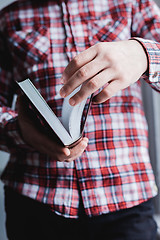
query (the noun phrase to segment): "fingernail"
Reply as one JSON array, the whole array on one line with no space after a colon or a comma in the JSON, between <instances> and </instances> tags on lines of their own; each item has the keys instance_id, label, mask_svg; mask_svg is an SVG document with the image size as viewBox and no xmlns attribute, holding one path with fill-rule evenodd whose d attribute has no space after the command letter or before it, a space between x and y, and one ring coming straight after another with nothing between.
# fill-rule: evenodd
<instances>
[{"instance_id":1,"label":"fingernail","mask_svg":"<svg viewBox=\"0 0 160 240\"><path fill-rule=\"evenodd\" d=\"M63 99L66 95L65 90L62 88L61 87L60 94L62 98L63 96Z\"/></svg>"},{"instance_id":2,"label":"fingernail","mask_svg":"<svg viewBox=\"0 0 160 240\"><path fill-rule=\"evenodd\" d=\"M89 140L90 139L86 138L84 139L87 144L88 144Z\"/></svg>"},{"instance_id":3,"label":"fingernail","mask_svg":"<svg viewBox=\"0 0 160 240\"><path fill-rule=\"evenodd\" d=\"M63 85L64 83L64 79L62 77L60 80Z\"/></svg>"},{"instance_id":4,"label":"fingernail","mask_svg":"<svg viewBox=\"0 0 160 240\"><path fill-rule=\"evenodd\" d=\"M61 83L64 84L66 82L64 76L62 76L61 79Z\"/></svg>"},{"instance_id":5,"label":"fingernail","mask_svg":"<svg viewBox=\"0 0 160 240\"><path fill-rule=\"evenodd\" d=\"M83 145L83 146L85 149L88 145L89 144L85 142Z\"/></svg>"},{"instance_id":6,"label":"fingernail","mask_svg":"<svg viewBox=\"0 0 160 240\"><path fill-rule=\"evenodd\" d=\"M67 147L65 152L66 156L69 156L70 155L70 151Z\"/></svg>"},{"instance_id":7,"label":"fingernail","mask_svg":"<svg viewBox=\"0 0 160 240\"><path fill-rule=\"evenodd\" d=\"M69 102L71 106L74 106L76 103L74 99L70 99Z\"/></svg>"}]
</instances>

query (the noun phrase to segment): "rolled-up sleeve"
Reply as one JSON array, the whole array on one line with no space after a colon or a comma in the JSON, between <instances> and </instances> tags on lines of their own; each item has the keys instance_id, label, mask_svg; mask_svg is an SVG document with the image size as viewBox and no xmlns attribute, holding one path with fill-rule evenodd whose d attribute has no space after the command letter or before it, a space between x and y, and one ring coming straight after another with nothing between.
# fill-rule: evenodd
<instances>
[{"instance_id":1,"label":"rolled-up sleeve","mask_svg":"<svg viewBox=\"0 0 160 240\"><path fill-rule=\"evenodd\" d=\"M147 77L144 78L155 90L160 91L160 10L158 6L156 5L154 1L150 0L146 1L138 0L137 2L136 0L133 9L132 35L132 39L133 38L141 43L145 50L148 58L148 68Z\"/></svg>"},{"instance_id":2,"label":"rolled-up sleeve","mask_svg":"<svg viewBox=\"0 0 160 240\"><path fill-rule=\"evenodd\" d=\"M16 110L12 109L12 104L13 98L16 92L16 84L14 80L13 74L12 61L12 56L7 45L7 40L5 37L4 31L3 30L4 26L3 17L2 19L0 15L0 150L6 151L7 152L11 152L15 147L26 148L28 147L21 136L18 124L17 114Z\"/></svg>"}]
</instances>

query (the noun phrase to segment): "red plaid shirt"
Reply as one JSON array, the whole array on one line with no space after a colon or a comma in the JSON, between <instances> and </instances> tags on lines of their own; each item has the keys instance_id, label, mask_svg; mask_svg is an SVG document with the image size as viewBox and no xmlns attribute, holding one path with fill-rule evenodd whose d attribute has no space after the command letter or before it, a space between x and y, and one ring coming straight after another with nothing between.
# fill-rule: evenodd
<instances>
[{"instance_id":1,"label":"red plaid shirt","mask_svg":"<svg viewBox=\"0 0 160 240\"><path fill-rule=\"evenodd\" d=\"M0 12L0 124L0 137L1 149L11 153L9 162L2 176L3 182L21 193L49 205L53 211L66 217L77 218L79 204L80 190L86 214L90 216L102 214L135 206L155 196L157 192L153 173L148 154L147 126L142 104L140 81L119 92L109 100L102 104L92 105L85 129L85 134L89 139L89 145L81 157L70 163L58 162L48 156L35 151L31 151L22 139L18 128L16 111L11 110L11 101L14 93L18 93L15 81L29 77L59 117L61 113L62 100L58 92L62 86L60 80L63 71L72 58L92 45L102 41L114 41L125 40L135 37L145 48L149 61L149 69L142 81L146 81L154 88L159 91L160 87L160 42L160 11L152 0L84 0L52 1L21 0L12 4Z\"/></svg>"}]
</instances>

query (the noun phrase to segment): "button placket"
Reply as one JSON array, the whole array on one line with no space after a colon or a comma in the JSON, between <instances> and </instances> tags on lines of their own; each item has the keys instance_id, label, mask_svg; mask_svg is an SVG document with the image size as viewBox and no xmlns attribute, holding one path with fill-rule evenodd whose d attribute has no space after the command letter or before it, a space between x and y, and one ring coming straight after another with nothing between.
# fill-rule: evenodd
<instances>
[{"instance_id":1,"label":"button placket","mask_svg":"<svg viewBox=\"0 0 160 240\"><path fill-rule=\"evenodd\" d=\"M61 5L62 9L62 15L63 13L62 19L64 27L66 39L65 46L65 51L67 56L70 62L76 55L76 51L77 53L76 48L74 42L74 40L72 32L70 19L68 9L67 3L63 2L62 3Z\"/></svg>"}]
</instances>

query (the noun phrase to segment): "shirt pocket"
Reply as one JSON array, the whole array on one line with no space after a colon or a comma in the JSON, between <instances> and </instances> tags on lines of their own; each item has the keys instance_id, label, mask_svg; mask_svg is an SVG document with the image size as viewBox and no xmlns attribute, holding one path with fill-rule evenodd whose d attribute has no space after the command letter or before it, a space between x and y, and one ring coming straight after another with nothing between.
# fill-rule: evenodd
<instances>
[{"instance_id":1,"label":"shirt pocket","mask_svg":"<svg viewBox=\"0 0 160 240\"><path fill-rule=\"evenodd\" d=\"M47 27L43 26L38 27L34 29L35 28L26 28L19 31L11 31L9 34L9 45L14 58L22 63L26 63L24 65L29 66L27 65L32 65L43 62L45 61L49 53L50 44Z\"/></svg>"},{"instance_id":2,"label":"shirt pocket","mask_svg":"<svg viewBox=\"0 0 160 240\"><path fill-rule=\"evenodd\" d=\"M117 17L114 19L110 16L105 15L97 19L90 19L88 23L89 39L90 45L93 45L101 41L102 42L107 42L124 40L128 40L131 36L130 31L130 27L127 18L121 17Z\"/></svg>"}]
</instances>

